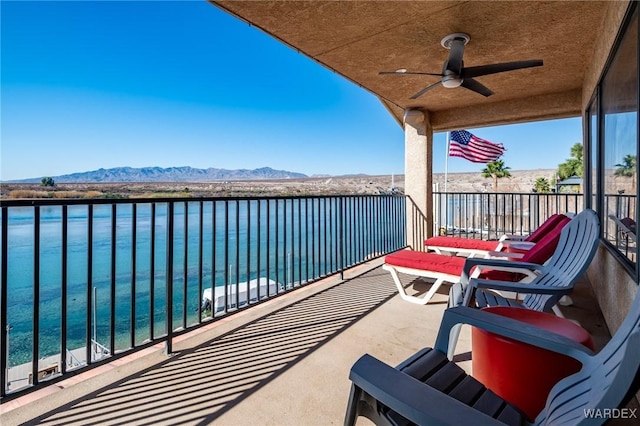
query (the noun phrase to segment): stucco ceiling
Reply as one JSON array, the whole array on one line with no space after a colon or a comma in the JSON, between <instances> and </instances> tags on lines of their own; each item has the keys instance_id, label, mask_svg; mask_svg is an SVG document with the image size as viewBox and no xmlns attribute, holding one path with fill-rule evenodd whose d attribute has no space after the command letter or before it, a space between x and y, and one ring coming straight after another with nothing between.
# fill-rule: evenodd
<instances>
[{"instance_id":1,"label":"stucco ceiling","mask_svg":"<svg viewBox=\"0 0 640 426\"><path fill-rule=\"evenodd\" d=\"M404 110L417 108L428 112L434 130L469 127L579 115L581 107L581 89L587 68L591 60L595 38L602 25L606 2L586 1L554 1L550 2L516 1L501 2L479 1L466 2L446 1L212 1L213 4L259 28L378 96L396 118L401 122ZM495 93L487 98L460 87L449 89L439 86L415 100L409 99L413 94L439 79L433 76L379 75L379 71L391 71L401 68L416 71L439 73L449 52L439 44L444 36L458 32L467 33L471 38L464 51L464 66L471 66L542 58L545 66L480 77L476 79Z\"/></svg>"}]
</instances>

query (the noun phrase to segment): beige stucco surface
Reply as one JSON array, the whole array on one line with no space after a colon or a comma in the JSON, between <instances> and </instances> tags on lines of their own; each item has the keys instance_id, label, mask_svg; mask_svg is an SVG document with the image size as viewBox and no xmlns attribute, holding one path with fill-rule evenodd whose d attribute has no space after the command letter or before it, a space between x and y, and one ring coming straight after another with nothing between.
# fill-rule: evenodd
<instances>
[{"instance_id":1,"label":"beige stucco surface","mask_svg":"<svg viewBox=\"0 0 640 426\"><path fill-rule=\"evenodd\" d=\"M406 111L404 118L405 124L405 194L409 197L407 201L407 244L414 248L422 247L425 236L430 236L431 227L427 225L433 223L432 192L432 162L433 132L430 126L428 114L417 110Z\"/></svg>"}]
</instances>

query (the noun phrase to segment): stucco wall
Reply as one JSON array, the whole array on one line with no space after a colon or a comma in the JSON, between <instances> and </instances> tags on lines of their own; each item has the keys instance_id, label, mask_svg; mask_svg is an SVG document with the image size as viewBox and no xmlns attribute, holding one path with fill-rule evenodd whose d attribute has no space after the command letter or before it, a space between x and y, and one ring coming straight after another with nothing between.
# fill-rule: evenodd
<instances>
[{"instance_id":1,"label":"stucco wall","mask_svg":"<svg viewBox=\"0 0 640 426\"><path fill-rule=\"evenodd\" d=\"M608 327L612 334L616 331L624 319L631 303L635 296L637 289L637 284L631 278L615 257L601 244L595 257L587 273L589 279Z\"/></svg>"},{"instance_id":2,"label":"stucco wall","mask_svg":"<svg viewBox=\"0 0 640 426\"><path fill-rule=\"evenodd\" d=\"M601 244L594 260L586 274L589 278L610 331L615 332L623 320L636 293L638 286L621 265L619 261ZM602 73L629 4L628 0L607 3L607 9L603 16L602 26L595 44L591 65L586 74L583 87L582 100L582 110L585 111L595 89L597 83Z\"/></svg>"}]
</instances>

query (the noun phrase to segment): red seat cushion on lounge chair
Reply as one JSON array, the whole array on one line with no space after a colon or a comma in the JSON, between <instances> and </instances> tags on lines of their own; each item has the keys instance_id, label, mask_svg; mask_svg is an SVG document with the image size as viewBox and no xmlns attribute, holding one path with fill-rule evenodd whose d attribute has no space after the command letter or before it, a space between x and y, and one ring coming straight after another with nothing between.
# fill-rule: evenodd
<instances>
[{"instance_id":1,"label":"red seat cushion on lounge chair","mask_svg":"<svg viewBox=\"0 0 640 426\"><path fill-rule=\"evenodd\" d=\"M410 250L403 250L392 254L385 256L385 263L396 266L426 270L453 275L460 275L462 274L466 258L414 251ZM567 219L562 221L539 240L522 258L514 261L530 262L532 263L543 264L552 256L555 251L559 241L562 229L570 220L567 216L563 216ZM496 270L486 270L480 274L480 278L503 281L518 281L524 278L525 274Z\"/></svg>"},{"instance_id":2,"label":"red seat cushion on lounge chair","mask_svg":"<svg viewBox=\"0 0 640 426\"><path fill-rule=\"evenodd\" d=\"M531 242L537 242L546 235L549 231L553 230L559 223L571 220L567 216L560 214L553 214L528 236L526 237L524 241Z\"/></svg>"},{"instance_id":3,"label":"red seat cushion on lounge chair","mask_svg":"<svg viewBox=\"0 0 640 426\"><path fill-rule=\"evenodd\" d=\"M466 258L414 251L410 250L403 250L390 254L385 257L385 263L396 266L426 270L454 275L461 275Z\"/></svg>"},{"instance_id":4,"label":"red seat cushion on lounge chair","mask_svg":"<svg viewBox=\"0 0 640 426\"><path fill-rule=\"evenodd\" d=\"M552 256L556 249L560 239L562 229L571 221L568 217L567 220L563 221L558 224L544 236L522 257L521 261L534 263L543 264Z\"/></svg>"},{"instance_id":5,"label":"red seat cushion on lounge chair","mask_svg":"<svg viewBox=\"0 0 640 426\"><path fill-rule=\"evenodd\" d=\"M419 269L459 276L462 274L466 258L451 256L408 250L404 250L385 256L385 263L390 265L415 269ZM524 275L511 272L492 270L488 270L479 276L483 278L504 281L513 281L517 279L521 279Z\"/></svg>"},{"instance_id":6,"label":"red seat cushion on lounge chair","mask_svg":"<svg viewBox=\"0 0 640 426\"><path fill-rule=\"evenodd\" d=\"M426 239L424 242L426 246L432 246L490 251L496 250L499 242L495 241L489 241L466 238L445 236L436 236ZM566 225L571 219L565 215L561 214L553 214L546 220L534 231L523 240L525 241L535 243L539 242L544 236L558 227Z\"/></svg>"},{"instance_id":7,"label":"red seat cushion on lounge chair","mask_svg":"<svg viewBox=\"0 0 640 426\"><path fill-rule=\"evenodd\" d=\"M449 247L465 249L474 249L479 250L492 251L496 249L499 243L498 241L489 241L457 237L436 236L426 239L424 242L426 246L432 246Z\"/></svg>"},{"instance_id":8,"label":"red seat cushion on lounge chair","mask_svg":"<svg viewBox=\"0 0 640 426\"><path fill-rule=\"evenodd\" d=\"M526 252L522 258L517 260L518 261L540 264L544 264L554 253L558 245L562 228L571 220L565 216L566 220L561 221L535 244L531 249ZM517 272L497 271L488 270L480 274L480 278L503 281L521 281L526 275Z\"/></svg>"}]
</instances>

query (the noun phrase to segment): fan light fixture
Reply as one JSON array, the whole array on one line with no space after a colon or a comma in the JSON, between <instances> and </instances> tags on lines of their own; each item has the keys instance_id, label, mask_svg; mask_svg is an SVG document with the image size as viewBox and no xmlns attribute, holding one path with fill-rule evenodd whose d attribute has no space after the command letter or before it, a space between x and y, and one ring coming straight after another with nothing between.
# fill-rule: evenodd
<instances>
[{"instance_id":1,"label":"fan light fixture","mask_svg":"<svg viewBox=\"0 0 640 426\"><path fill-rule=\"evenodd\" d=\"M441 41L441 45L445 48L450 50L448 58L444 63L441 73L418 72L409 71L403 67L394 71L383 71L378 73L382 75L388 74L419 75L434 76L441 77L439 81L428 86L413 95L410 99L416 99L428 91L436 87L440 84L446 88L450 88L463 87L486 97L491 96L494 92L473 78L487 75L528 68L542 66L544 62L540 59L492 64L469 67L464 67L463 56L465 47L470 39L469 35L462 33L455 33L444 37Z\"/></svg>"}]
</instances>

